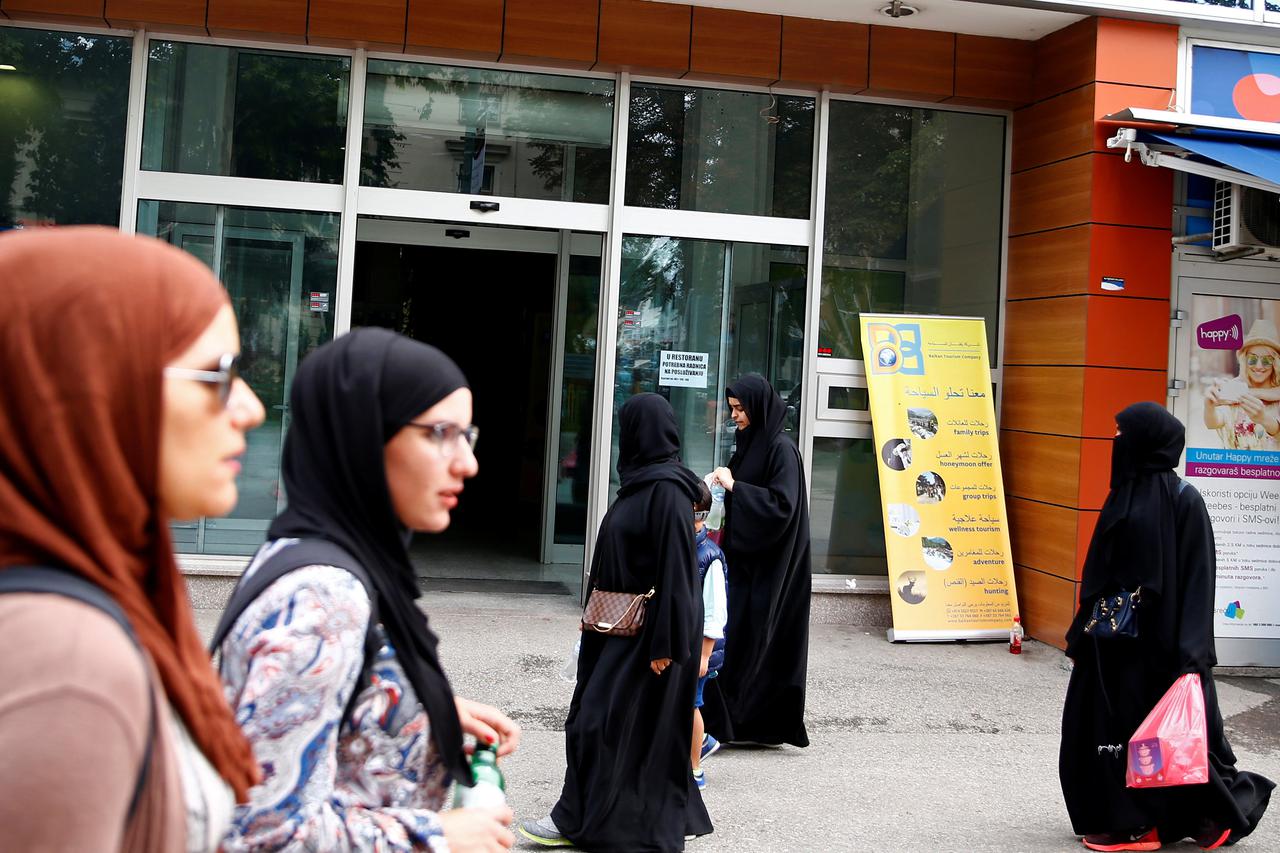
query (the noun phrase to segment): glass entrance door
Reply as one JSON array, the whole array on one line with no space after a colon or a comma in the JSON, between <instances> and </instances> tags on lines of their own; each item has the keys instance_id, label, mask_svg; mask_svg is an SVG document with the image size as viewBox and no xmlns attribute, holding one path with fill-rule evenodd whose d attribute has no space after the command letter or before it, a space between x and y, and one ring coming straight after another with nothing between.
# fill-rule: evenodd
<instances>
[{"instance_id":1,"label":"glass entrance door","mask_svg":"<svg viewBox=\"0 0 1280 853\"><path fill-rule=\"evenodd\" d=\"M801 247L682 238L627 235L623 240L610 473L612 492L616 489L618 448L617 411L631 395L656 391L670 401L678 420L685 464L701 475L727 462L732 452L735 431L724 396L725 385L747 371L765 375L788 406L784 431L798 441L806 295L807 251Z\"/></svg>"},{"instance_id":2,"label":"glass entrance door","mask_svg":"<svg viewBox=\"0 0 1280 853\"><path fill-rule=\"evenodd\" d=\"M227 289L241 330L241 374L263 402L267 417L262 426L248 434L238 505L227 517L174 524L172 530L175 547L182 554L250 554L264 541L266 529L286 500L280 477L280 456L289 419L288 393L299 358L332 337L332 295L336 274L336 217L325 214L286 213L209 205L143 202L139 206L139 231L161 237L196 256L214 270Z\"/></svg>"}]
</instances>

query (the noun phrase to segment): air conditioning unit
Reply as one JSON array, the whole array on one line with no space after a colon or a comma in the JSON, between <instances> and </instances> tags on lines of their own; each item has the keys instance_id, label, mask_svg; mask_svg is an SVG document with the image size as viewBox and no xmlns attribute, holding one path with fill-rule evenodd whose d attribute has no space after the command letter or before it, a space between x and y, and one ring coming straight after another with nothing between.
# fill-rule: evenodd
<instances>
[{"instance_id":1,"label":"air conditioning unit","mask_svg":"<svg viewBox=\"0 0 1280 853\"><path fill-rule=\"evenodd\" d=\"M1215 252L1261 249L1251 255L1280 260L1280 195L1262 190L1223 181L1216 181L1212 246Z\"/></svg>"}]
</instances>

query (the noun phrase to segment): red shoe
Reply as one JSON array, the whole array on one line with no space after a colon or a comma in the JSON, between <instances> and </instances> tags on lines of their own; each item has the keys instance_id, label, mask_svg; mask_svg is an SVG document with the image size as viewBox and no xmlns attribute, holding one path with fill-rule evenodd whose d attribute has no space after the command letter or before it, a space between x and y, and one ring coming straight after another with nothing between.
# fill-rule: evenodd
<instances>
[{"instance_id":1,"label":"red shoe","mask_svg":"<svg viewBox=\"0 0 1280 853\"><path fill-rule=\"evenodd\" d=\"M1224 829L1220 831L1216 828L1202 833L1196 837L1196 844L1203 850L1215 850L1226 844L1230 836L1231 832L1230 828Z\"/></svg>"},{"instance_id":2,"label":"red shoe","mask_svg":"<svg viewBox=\"0 0 1280 853\"><path fill-rule=\"evenodd\" d=\"M1145 832L1140 831L1132 833L1107 833L1087 835L1082 839L1083 845L1090 850L1101 851L1158 851L1162 846L1155 828Z\"/></svg>"}]
</instances>

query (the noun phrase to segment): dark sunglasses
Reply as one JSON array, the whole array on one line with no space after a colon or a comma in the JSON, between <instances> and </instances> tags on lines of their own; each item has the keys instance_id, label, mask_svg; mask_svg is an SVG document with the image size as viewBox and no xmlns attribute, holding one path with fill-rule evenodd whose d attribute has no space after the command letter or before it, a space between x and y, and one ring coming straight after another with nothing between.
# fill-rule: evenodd
<instances>
[{"instance_id":1,"label":"dark sunglasses","mask_svg":"<svg viewBox=\"0 0 1280 853\"><path fill-rule=\"evenodd\" d=\"M176 367L166 367L162 374L167 378L186 379L215 385L220 405L225 407L229 400L232 387L235 381L240 378L239 365L241 356L237 353L225 353L219 357L217 370L204 370Z\"/></svg>"}]
</instances>

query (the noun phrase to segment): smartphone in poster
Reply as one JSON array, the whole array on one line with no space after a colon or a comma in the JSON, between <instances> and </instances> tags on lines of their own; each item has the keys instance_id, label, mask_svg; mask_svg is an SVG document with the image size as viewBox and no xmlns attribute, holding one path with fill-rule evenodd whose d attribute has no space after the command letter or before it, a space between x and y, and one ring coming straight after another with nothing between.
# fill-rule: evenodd
<instances>
[{"instance_id":1,"label":"smartphone in poster","mask_svg":"<svg viewBox=\"0 0 1280 853\"><path fill-rule=\"evenodd\" d=\"M1280 334L1280 300L1195 294L1190 313L1192 341L1189 369L1186 478L1202 492L1213 524L1217 553L1215 635L1253 640L1280 638Z\"/></svg>"}]
</instances>

